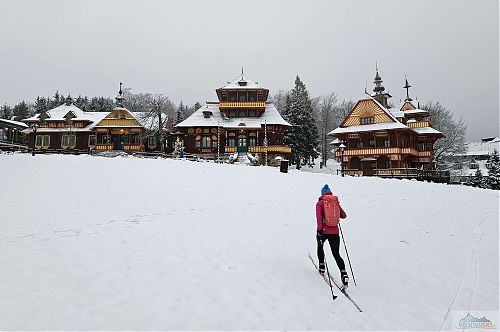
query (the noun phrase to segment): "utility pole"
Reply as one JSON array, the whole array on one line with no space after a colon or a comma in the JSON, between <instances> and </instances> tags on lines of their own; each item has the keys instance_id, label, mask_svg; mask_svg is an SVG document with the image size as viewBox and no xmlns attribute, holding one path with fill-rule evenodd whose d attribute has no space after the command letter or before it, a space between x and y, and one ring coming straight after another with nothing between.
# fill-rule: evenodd
<instances>
[{"instance_id":1,"label":"utility pole","mask_svg":"<svg viewBox=\"0 0 500 332\"><path fill-rule=\"evenodd\" d=\"M265 120L264 130L265 130L264 144L265 150L265 166L269 165L268 164L267 160L268 158L268 147L267 130L267 120Z\"/></svg>"}]
</instances>

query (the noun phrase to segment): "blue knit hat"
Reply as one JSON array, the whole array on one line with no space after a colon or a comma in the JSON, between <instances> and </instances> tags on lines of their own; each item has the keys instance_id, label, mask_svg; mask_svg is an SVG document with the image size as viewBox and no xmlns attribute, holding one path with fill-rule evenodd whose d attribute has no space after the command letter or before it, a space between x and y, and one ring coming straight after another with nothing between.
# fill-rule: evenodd
<instances>
[{"instance_id":1,"label":"blue knit hat","mask_svg":"<svg viewBox=\"0 0 500 332\"><path fill-rule=\"evenodd\" d=\"M321 195L323 195L328 192L332 192L331 191L328 185L328 184L325 184L321 190Z\"/></svg>"}]
</instances>

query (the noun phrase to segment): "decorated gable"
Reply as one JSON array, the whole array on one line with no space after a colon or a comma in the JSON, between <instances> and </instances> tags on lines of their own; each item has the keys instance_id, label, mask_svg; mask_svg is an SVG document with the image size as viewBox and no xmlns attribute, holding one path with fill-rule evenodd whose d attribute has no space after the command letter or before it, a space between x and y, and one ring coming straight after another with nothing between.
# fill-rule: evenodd
<instances>
[{"instance_id":1,"label":"decorated gable","mask_svg":"<svg viewBox=\"0 0 500 332\"><path fill-rule=\"evenodd\" d=\"M400 110L401 111L407 111L416 109L416 108L410 101L406 100L402 106Z\"/></svg>"},{"instance_id":2,"label":"decorated gable","mask_svg":"<svg viewBox=\"0 0 500 332\"><path fill-rule=\"evenodd\" d=\"M389 123L396 122L396 120L388 114L388 112L378 103L372 99L362 99L357 102L349 114L341 125L341 127L345 127L361 125L368 124Z\"/></svg>"},{"instance_id":3,"label":"decorated gable","mask_svg":"<svg viewBox=\"0 0 500 332\"><path fill-rule=\"evenodd\" d=\"M95 127L143 127L134 116L130 112L125 109L114 109L103 119Z\"/></svg>"}]
</instances>

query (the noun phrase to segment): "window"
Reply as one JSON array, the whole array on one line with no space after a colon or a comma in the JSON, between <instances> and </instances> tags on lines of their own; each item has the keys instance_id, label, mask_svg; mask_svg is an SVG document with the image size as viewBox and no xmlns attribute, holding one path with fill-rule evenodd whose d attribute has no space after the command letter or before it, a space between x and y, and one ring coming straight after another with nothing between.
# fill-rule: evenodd
<instances>
[{"instance_id":1,"label":"window","mask_svg":"<svg viewBox=\"0 0 500 332\"><path fill-rule=\"evenodd\" d=\"M249 110L248 115L250 117L256 117L256 111L254 110Z\"/></svg>"},{"instance_id":2,"label":"window","mask_svg":"<svg viewBox=\"0 0 500 332\"><path fill-rule=\"evenodd\" d=\"M232 117L236 117L236 111L232 110L233 111L229 111L229 117L231 118Z\"/></svg>"},{"instance_id":3,"label":"window","mask_svg":"<svg viewBox=\"0 0 500 332\"><path fill-rule=\"evenodd\" d=\"M135 135L132 140L134 144L141 144L141 140L139 135Z\"/></svg>"},{"instance_id":4,"label":"window","mask_svg":"<svg viewBox=\"0 0 500 332\"><path fill-rule=\"evenodd\" d=\"M96 136L97 135L90 135L89 138L88 145L91 146L95 146L97 141Z\"/></svg>"},{"instance_id":5,"label":"window","mask_svg":"<svg viewBox=\"0 0 500 332\"><path fill-rule=\"evenodd\" d=\"M375 147L375 139L370 139L369 142L369 147Z\"/></svg>"},{"instance_id":6,"label":"window","mask_svg":"<svg viewBox=\"0 0 500 332\"><path fill-rule=\"evenodd\" d=\"M50 136L48 135L37 135L36 138L36 144L35 144L37 148L48 148L50 145Z\"/></svg>"},{"instance_id":7,"label":"window","mask_svg":"<svg viewBox=\"0 0 500 332\"><path fill-rule=\"evenodd\" d=\"M196 142L195 140L195 146L196 148L200 148L201 142L201 140L197 140Z\"/></svg>"},{"instance_id":8,"label":"window","mask_svg":"<svg viewBox=\"0 0 500 332\"><path fill-rule=\"evenodd\" d=\"M246 100L246 95L244 94L240 94L239 99L240 102L245 102Z\"/></svg>"},{"instance_id":9,"label":"window","mask_svg":"<svg viewBox=\"0 0 500 332\"><path fill-rule=\"evenodd\" d=\"M98 143L101 144L110 144L111 142L111 136L109 135L104 135L100 136L100 141L98 138Z\"/></svg>"},{"instance_id":10,"label":"window","mask_svg":"<svg viewBox=\"0 0 500 332\"><path fill-rule=\"evenodd\" d=\"M476 163L470 163L469 166L470 169L479 169L479 165Z\"/></svg>"},{"instance_id":11,"label":"window","mask_svg":"<svg viewBox=\"0 0 500 332\"><path fill-rule=\"evenodd\" d=\"M210 136L203 136L201 142L201 147L204 148L210 148L211 146L211 140Z\"/></svg>"},{"instance_id":12,"label":"window","mask_svg":"<svg viewBox=\"0 0 500 332\"><path fill-rule=\"evenodd\" d=\"M74 148L76 144L76 135L62 135L61 146L63 148Z\"/></svg>"},{"instance_id":13,"label":"window","mask_svg":"<svg viewBox=\"0 0 500 332\"><path fill-rule=\"evenodd\" d=\"M240 110L239 113L239 117L245 117L246 115L246 111L244 110Z\"/></svg>"},{"instance_id":14,"label":"window","mask_svg":"<svg viewBox=\"0 0 500 332\"><path fill-rule=\"evenodd\" d=\"M236 142L234 138L230 138L228 141L228 146L234 147L236 146Z\"/></svg>"},{"instance_id":15,"label":"window","mask_svg":"<svg viewBox=\"0 0 500 332\"><path fill-rule=\"evenodd\" d=\"M384 139L384 147L390 147L390 142L387 138L385 141Z\"/></svg>"},{"instance_id":16,"label":"window","mask_svg":"<svg viewBox=\"0 0 500 332\"><path fill-rule=\"evenodd\" d=\"M250 137L252 138L249 138L249 146L255 146L256 144L256 139L254 137Z\"/></svg>"},{"instance_id":17,"label":"window","mask_svg":"<svg viewBox=\"0 0 500 332\"><path fill-rule=\"evenodd\" d=\"M374 122L374 117L364 117L366 118L361 118L361 124L373 124Z\"/></svg>"},{"instance_id":18,"label":"window","mask_svg":"<svg viewBox=\"0 0 500 332\"><path fill-rule=\"evenodd\" d=\"M151 147L155 147L156 145L156 138L153 136L149 137L148 138L148 146Z\"/></svg>"}]
</instances>

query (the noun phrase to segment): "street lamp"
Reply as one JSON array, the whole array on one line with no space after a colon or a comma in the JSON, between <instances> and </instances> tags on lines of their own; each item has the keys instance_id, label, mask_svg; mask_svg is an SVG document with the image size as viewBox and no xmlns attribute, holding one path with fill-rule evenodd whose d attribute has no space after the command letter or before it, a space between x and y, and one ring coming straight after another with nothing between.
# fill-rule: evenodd
<instances>
[{"instance_id":1,"label":"street lamp","mask_svg":"<svg viewBox=\"0 0 500 332\"><path fill-rule=\"evenodd\" d=\"M343 159L344 151L346 146L342 143L339 145L339 149L341 153L341 176L344 177L344 164Z\"/></svg>"},{"instance_id":2,"label":"street lamp","mask_svg":"<svg viewBox=\"0 0 500 332\"><path fill-rule=\"evenodd\" d=\"M38 127L39 126L35 123L32 127L34 139L33 137L33 143L32 156L35 156L36 142L36 134Z\"/></svg>"}]
</instances>

